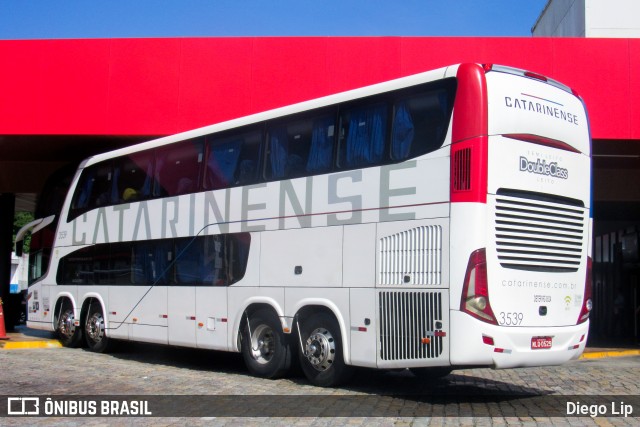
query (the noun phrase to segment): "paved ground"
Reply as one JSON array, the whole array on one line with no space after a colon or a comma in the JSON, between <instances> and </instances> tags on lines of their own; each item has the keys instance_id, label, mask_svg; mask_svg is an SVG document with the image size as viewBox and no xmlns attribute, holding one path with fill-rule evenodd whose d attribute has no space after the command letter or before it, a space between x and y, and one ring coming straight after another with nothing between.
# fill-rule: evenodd
<instances>
[{"instance_id":1,"label":"paved ground","mask_svg":"<svg viewBox=\"0 0 640 427\"><path fill-rule=\"evenodd\" d=\"M248 376L239 355L150 345L134 344L111 354L95 354L81 349L49 348L0 350L0 409L6 404L7 396L52 396L56 401L69 394L81 399L105 399L109 396L131 395L143 400L150 395L177 396L149 398L155 413L182 415L174 418L0 418L0 425L113 425L283 425L502 425L638 425L640 421L640 356L585 359L559 367L531 368L506 370L474 369L456 371L445 379L429 382L417 379L407 371L386 372L361 370L345 388L325 389L310 386L302 376L270 381ZM582 417L567 416L567 405L579 402L586 411ZM636 417L611 417L613 411L621 412L629 404ZM599 408L610 417L589 417L589 411ZM270 417L257 417L261 414L274 415ZM186 414L199 415L187 419Z\"/></svg>"}]
</instances>

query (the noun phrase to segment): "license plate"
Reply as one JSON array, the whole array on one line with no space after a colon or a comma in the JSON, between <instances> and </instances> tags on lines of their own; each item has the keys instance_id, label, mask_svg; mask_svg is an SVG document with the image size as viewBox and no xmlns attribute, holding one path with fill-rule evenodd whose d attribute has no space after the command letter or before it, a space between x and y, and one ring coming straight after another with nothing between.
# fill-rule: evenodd
<instances>
[{"instance_id":1,"label":"license plate","mask_svg":"<svg viewBox=\"0 0 640 427\"><path fill-rule=\"evenodd\" d=\"M532 337L531 342L531 348L532 350L541 349L550 349L552 346L552 337Z\"/></svg>"}]
</instances>

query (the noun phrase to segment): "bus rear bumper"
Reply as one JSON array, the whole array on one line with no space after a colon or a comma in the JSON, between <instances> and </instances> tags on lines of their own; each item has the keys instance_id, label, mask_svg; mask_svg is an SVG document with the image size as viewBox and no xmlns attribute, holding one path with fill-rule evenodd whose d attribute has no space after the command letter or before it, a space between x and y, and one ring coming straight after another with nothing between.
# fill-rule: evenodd
<instances>
[{"instance_id":1,"label":"bus rear bumper","mask_svg":"<svg viewBox=\"0 0 640 427\"><path fill-rule=\"evenodd\" d=\"M450 356L451 364L455 366L474 365L484 365L496 368L508 368L549 365L558 365L578 358L584 350L586 345L589 322L576 325L560 327L509 327L493 325L480 321L460 311L451 311L451 341ZM546 349L550 341L551 347Z\"/></svg>"}]
</instances>

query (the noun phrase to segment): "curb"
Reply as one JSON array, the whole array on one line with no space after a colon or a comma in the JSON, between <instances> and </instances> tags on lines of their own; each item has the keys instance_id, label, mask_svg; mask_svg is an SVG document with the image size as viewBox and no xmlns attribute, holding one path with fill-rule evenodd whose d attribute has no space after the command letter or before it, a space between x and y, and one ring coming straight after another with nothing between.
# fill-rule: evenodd
<instances>
[{"instance_id":1,"label":"curb","mask_svg":"<svg viewBox=\"0 0 640 427\"><path fill-rule=\"evenodd\" d=\"M613 351L600 351L586 352L581 355L579 359L594 359L612 357L636 356L640 355L640 350L617 350Z\"/></svg>"},{"instance_id":2,"label":"curb","mask_svg":"<svg viewBox=\"0 0 640 427\"><path fill-rule=\"evenodd\" d=\"M0 349L6 350L23 349L55 348L61 348L62 346L59 341L55 340L47 340L45 341L41 340L39 341L4 341L0 342Z\"/></svg>"}]
</instances>

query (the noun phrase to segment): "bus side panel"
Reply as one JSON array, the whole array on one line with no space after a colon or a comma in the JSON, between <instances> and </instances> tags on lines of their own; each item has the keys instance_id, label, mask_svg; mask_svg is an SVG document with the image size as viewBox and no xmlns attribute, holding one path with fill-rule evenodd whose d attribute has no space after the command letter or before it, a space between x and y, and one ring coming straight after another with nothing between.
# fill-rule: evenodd
<instances>
[{"instance_id":1,"label":"bus side panel","mask_svg":"<svg viewBox=\"0 0 640 427\"><path fill-rule=\"evenodd\" d=\"M168 341L170 345L176 345L194 347L196 346L196 287L192 286L170 286L168 289Z\"/></svg>"},{"instance_id":2,"label":"bus side panel","mask_svg":"<svg viewBox=\"0 0 640 427\"><path fill-rule=\"evenodd\" d=\"M376 335L377 327L376 320L375 289L359 289L355 288L350 290L350 313L351 323L349 332L350 340L350 344L351 362L353 365L373 368L377 367L377 352Z\"/></svg>"},{"instance_id":3,"label":"bus side panel","mask_svg":"<svg viewBox=\"0 0 640 427\"><path fill-rule=\"evenodd\" d=\"M54 328L51 322L50 310L51 311L49 294L50 286L44 286L40 283L36 283L28 288L27 299L27 317L27 326L31 328L45 330L53 330ZM45 320L48 316L49 320ZM45 316L45 311L48 315Z\"/></svg>"},{"instance_id":4,"label":"bus side panel","mask_svg":"<svg viewBox=\"0 0 640 427\"><path fill-rule=\"evenodd\" d=\"M108 322L107 336L120 339L129 339L129 323L132 323L130 312L133 307L132 302L139 300L141 288L136 286L127 286L125 287L119 286L108 294L107 314L105 312L105 317Z\"/></svg>"},{"instance_id":5,"label":"bus side panel","mask_svg":"<svg viewBox=\"0 0 640 427\"><path fill-rule=\"evenodd\" d=\"M228 287L198 287L196 290L196 316L197 320L196 339L198 348L203 348L219 350L227 350L228 323L227 299L228 291Z\"/></svg>"},{"instance_id":6,"label":"bus side panel","mask_svg":"<svg viewBox=\"0 0 640 427\"><path fill-rule=\"evenodd\" d=\"M376 231L377 223L345 226L344 230L343 259L342 267L343 271L343 279L345 287L372 287L376 280L375 272L376 254Z\"/></svg>"},{"instance_id":7,"label":"bus side panel","mask_svg":"<svg viewBox=\"0 0 640 427\"><path fill-rule=\"evenodd\" d=\"M337 287L342 286L342 241L343 227L337 226L276 231L263 233L261 238L260 281L261 286L298 286Z\"/></svg>"},{"instance_id":8,"label":"bus side panel","mask_svg":"<svg viewBox=\"0 0 640 427\"><path fill-rule=\"evenodd\" d=\"M131 321L129 331L130 336L132 340L164 344L168 344L168 334L167 287L161 286L155 286L150 289L147 287L129 287L132 292L128 294L131 308L139 301L141 302L133 310L130 317ZM145 296L148 289L149 291Z\"/></svg>"}]
</instances>

